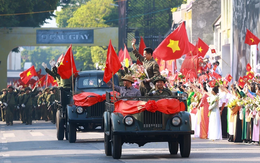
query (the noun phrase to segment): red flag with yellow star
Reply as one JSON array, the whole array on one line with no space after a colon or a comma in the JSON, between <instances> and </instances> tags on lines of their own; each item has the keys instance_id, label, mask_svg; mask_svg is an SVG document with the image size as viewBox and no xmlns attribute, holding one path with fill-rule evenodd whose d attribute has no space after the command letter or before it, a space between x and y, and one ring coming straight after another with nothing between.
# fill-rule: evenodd
<instances>
[{"instance_id":1,"label":"red flag with yellow star","mask_svg":"<svg viewBox=\"0 0 260 163\"><path fill-rule=\"evenodd\" d=\"M72 45L71 44L63 58L61 60L60 64L58 68L58 73L62 79L68 79L71 77L72 73L73 70L73 74L77 72L76 66L74 60L72 49Z\"/></svg>"},{"instance_id":2,"label":"red flag with yellow star","mask_svg":"<svg viewBox=\"0 0 260 163\"><path fill-rule=\"evenodd\" d=\"M33 66L28 69L20 73L20 77L23 83L26 84L27 84L30 79L34 76L37 76L37 73L34 66Z\"/></svg>"},{"instance_id":3,"label":"red flag with yellow star","mask_svg":"<svg viewBox=\"0 0 260 163\"><path fill-rule=\"evenodd\" d=\"M154 58L159 57L160 59L167 60L171 60L180 58L183 54L186 54L190 52L189 40L188 39L184 22L180 24L178 28L174 30L171 34L166 37L154 51Z\"/></svg>"},{"instance_id":4,"label":"red flag with yellow star","mask_svg":"<svg viewBox=\"0 0 260 163\"><path fill-rule=\"evenodd\" d=\"M40 78L37 82L38 82L38 87L41 87L45 86L46 79L46 75L44 75L44 76Z\"/></svg>"},{"instance_id":5,"label":"red flag with yellow star","mask_svg":"<svg viewBox=\"0 0 260 163\"><path fill-rule=\"evenodd\" d=\"M251 65L248 63L246 66L246 69L249 73L251 70Z\"/></svg>"},{"instance_id":6,"label":"red flag with yellow star","mask_svg":"<svg viewBox=\"0 0 260 163\"><path fill-rule=\"evenodd\" d=\"M209 46L199 38L198 37L198 41L195 48L193 53L196 54L198 54L198 58L199 57L205 58L204 57L206 54L209 48Z\"/></svg>"},{"instance_id":7,"label":"red flag with yellow star","mask_svg":"<svg viewBox=\"0 0 260 163\"><path fill-rule=\"evenodd\" d=\"M253 34L252 32L247 29L246 38L245 39L245 43L249 45L258 45L258 44L260 41L260 39Z\"/></svg>"},{"instance_id":8,"label":"red flag with yellow star","mask_svg":"<svg viewBox=\"0 0 260 163\"><path fill-rule=\"evenodd\" d=\"M232 76L229 74L224 78L229 82L232 80Z\"/></svg>"},{"instance_id":9,"label":"red flag with yellow star","mask_svg":"<svg viewBox=\"0 0 260 163\"><path fill-rule=\"evenodd\" d=\"M48 87L51 83L52 86L58 86L56 79L55 81L53 77L48 74L47 75L47 83Z\"/></svg>"},{"instance_id":10,"label":"red flag with yellow star","mask_svg":"<svg viewBox=\"0 0 260 163\"><path fill-rule=\"evenodd\" d=\"M250 71L247 75L247 79L253 79L254 78L254 74L251 72Z\"/></svg>"}]
</instances>

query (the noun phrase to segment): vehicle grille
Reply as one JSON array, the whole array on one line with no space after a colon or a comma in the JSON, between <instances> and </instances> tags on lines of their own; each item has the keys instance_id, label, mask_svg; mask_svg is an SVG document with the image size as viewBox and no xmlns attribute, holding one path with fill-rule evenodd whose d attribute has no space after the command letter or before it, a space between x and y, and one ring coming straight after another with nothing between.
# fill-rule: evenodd
<instances>
[{"instance_id":1,"label":"vehicle grille","mask_svg":"<svg viewBox=\"0 0 260 163\"><path fill-rule=\"evenodd\" d=\"M144 111L143 114L143 127L146 128L160 128L164 127L162 125L162 113L157 111L154 113L146 111Z\"/></svg>"},{"instance_id":2,"label":"vehicle grille","mask_svg":"<svg viewBox=\"0 0 260 163\"><path fill-rule=\"evenodd\" d=\"M89 117L102 117L105 110L105 101L101 102L100 102L90 107L89 112Z\"/></svg>"}]
</instances>

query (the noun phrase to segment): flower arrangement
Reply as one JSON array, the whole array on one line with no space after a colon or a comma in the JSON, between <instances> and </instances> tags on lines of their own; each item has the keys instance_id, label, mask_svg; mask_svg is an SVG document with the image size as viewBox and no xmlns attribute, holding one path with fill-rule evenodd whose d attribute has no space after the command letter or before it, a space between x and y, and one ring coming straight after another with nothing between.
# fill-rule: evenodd
<instances>
[{"instance_id":1,"label":"flower arrangement","mask_svg":"<svg viewBox=\"0 0 260 163\"><path fill-rule=\"evenodd\" d=\"M227 106L229 106L227 107L231 109L231 110L238 105L239 100L236 98L235 99L230 102L229 102Z\"/></svg>"},{"instance_id":2,"label":"flower arrangement","mask_svg":"<svg viewBox=\"0 0 260 163\"><path fill-rule=\"evenodd\" d=\"M137 80L137 79L142 80L143 80L148 76L146 76L144 67L142 65L132 64L130 68L129 69L131 74L133 78Z\"/></svg>"}]
</instances>

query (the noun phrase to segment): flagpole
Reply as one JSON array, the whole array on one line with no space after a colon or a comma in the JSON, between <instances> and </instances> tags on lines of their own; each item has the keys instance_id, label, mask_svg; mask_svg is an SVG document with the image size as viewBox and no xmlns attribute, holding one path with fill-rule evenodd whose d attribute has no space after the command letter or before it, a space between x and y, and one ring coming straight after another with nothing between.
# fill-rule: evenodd
<instances>
[{"instance_id":1,"label":"flagpole","mask_svg":"<svg viewBox=\"0 0 260 163\"><path fill-rule=\"evenodd\" d=\"M71 54L70 57L71 66L72 76L72 95L74 95L74 81L73 83L74 79L73 69L72 60L72 53L69 54ZM72 46L71 48L71 53L72 51Z\"/></svg>"},{"instance_id":2,"label":"flagpole","mask_svg":"<svg viewBox=\"0 0 260 163\"><path fill-rule=\"evenodd\" d=\"M114 82L113 71L112 74L112 83L113 97L113 104L115 102L115 98L114 87Z\"/></svg>"}]
</instances>

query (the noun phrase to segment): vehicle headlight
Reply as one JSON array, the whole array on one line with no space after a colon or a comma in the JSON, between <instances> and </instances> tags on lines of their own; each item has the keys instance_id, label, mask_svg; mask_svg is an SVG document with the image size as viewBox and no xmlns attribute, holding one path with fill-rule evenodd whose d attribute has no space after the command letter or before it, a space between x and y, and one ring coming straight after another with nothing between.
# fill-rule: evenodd
<instances>
[{"instance_id":1,"label":"vehicle headlight","mask_svg":"<svg viewBox=\"0 0 260 163\"><path fill-rule=\"evenodd\" d=\"M129 126L131 126L134 122L134 121L133 117L129 116L126 116L124 119L124 123Z\"/></svg>"},{"instance_id":2,"label":"vehicle headlight","mask_svg":"<svg viewBox=\"0 0 260 163\"><path fill-rule=\"evenodd\" d=\"M181 119L180 118L176 116L177 117L173 117L172 120L172 125L176 127L180 125L181 123Z\"/></svg>"},{"instance_id":3,"label":"vehicle headlight","mask_svg":"<svg viewBox=\"0 0 260 163\"><path fill-rule=\"evenodd\" d=\"M83 113L84 109L81 107L77 107L76 112L77 110L78 115L79 114Z\"/></svg>"}]
</instances>

